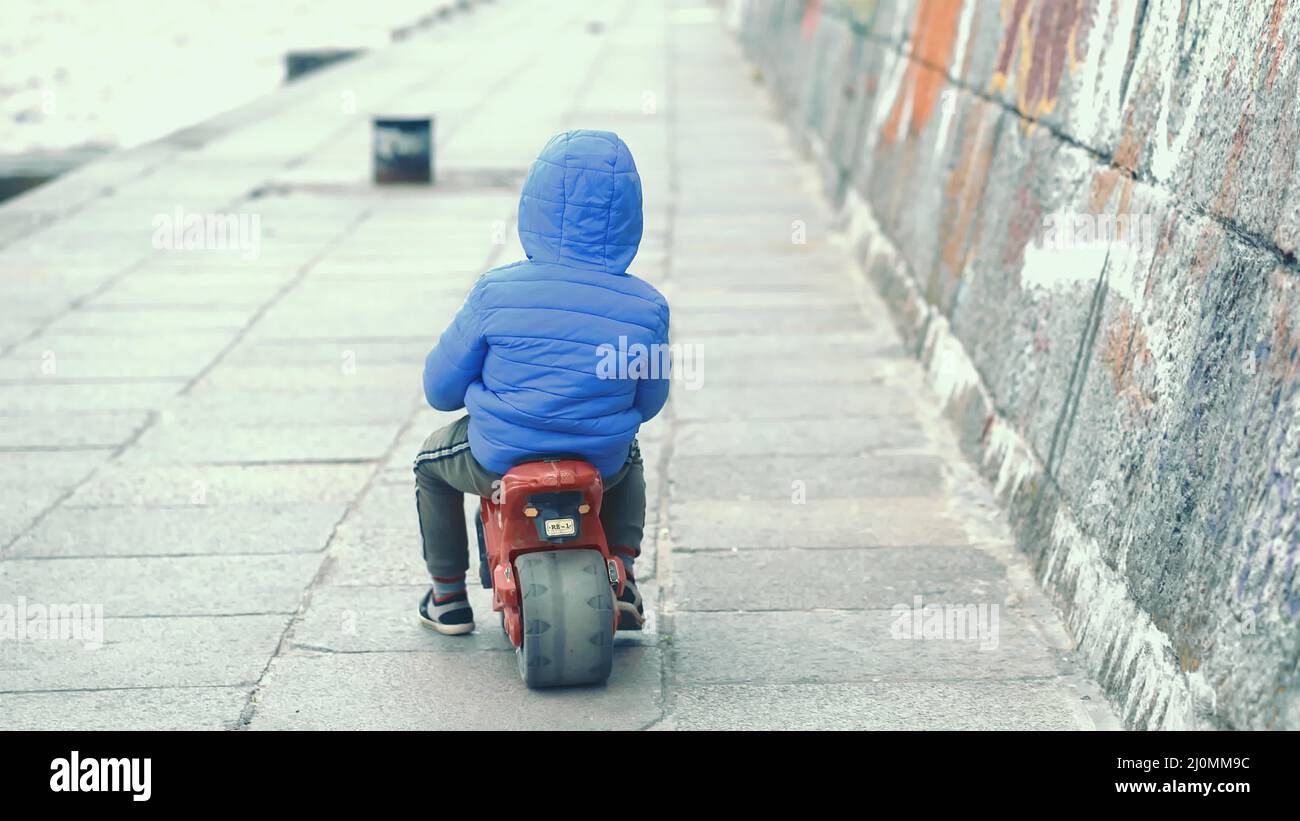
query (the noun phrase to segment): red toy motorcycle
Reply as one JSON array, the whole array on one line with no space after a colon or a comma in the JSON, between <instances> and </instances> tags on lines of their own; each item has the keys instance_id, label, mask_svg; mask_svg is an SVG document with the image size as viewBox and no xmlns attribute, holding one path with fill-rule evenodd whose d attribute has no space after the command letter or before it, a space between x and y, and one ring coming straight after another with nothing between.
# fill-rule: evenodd
<instances>
[{"instance_id":1,"label":"red toy motorcycle","mask_svg":"<svg viewBox=\"0 0 1300 821\"><path fill-rule=\"evenodd\" d=\"M505 474L493 498L483 498L477 524L480 553L480 581L493 590L493 608L501 613L502 626L516 650L519 673L529 688L597 683L607 680L612 667L614 633L617 625L615 599L625 584L620 563L611 556L599 517L603 491L601 476L594 466L582 460L554 458L520 464Z\"/></svg>"}]
</instances>

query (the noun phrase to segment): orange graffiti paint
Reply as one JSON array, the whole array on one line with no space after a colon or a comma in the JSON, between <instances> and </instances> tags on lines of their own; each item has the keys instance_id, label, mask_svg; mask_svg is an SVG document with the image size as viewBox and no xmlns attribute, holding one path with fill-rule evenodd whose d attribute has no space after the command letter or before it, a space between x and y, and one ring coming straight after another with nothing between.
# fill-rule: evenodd
<instances>
[{"instance_id":1,"label":"orange graffiti paint","mask_svg":"<svg viewBox=\"0 0 1300 821\"><path fill-rule=\"evenodd\" d=\"M893 143L898 137L904 110L910 105L909 135L915 136L923 130L935 107L946 83L946 71L953 52L962 4L957 0L921 0L917 13L913 52L893 107L882 131L884 141Z\"/></svg>"}]
</instances>

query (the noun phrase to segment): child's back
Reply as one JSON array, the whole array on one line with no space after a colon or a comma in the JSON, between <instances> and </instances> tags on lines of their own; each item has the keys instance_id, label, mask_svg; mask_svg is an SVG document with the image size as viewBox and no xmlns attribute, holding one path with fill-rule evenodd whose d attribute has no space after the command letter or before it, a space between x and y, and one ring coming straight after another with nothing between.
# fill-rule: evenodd
<instances>
[{"instance_id":1,"label":"child's back","mask_svg":"<svg viewBox=\"0 0 1300 821\"><path fill-rule=\"evenodd\" d=\"M484 273L424 364L424 387L429 404L443 411L466 407L469 415L428 436L415 462L422 553L434 583L418 606L423 623L443 634L471 632L474 621L465 587L468 553L462 493L490 496L499 477L519 462L545 455L580 457L592 462L603 476L604 494L599 515L611 553L623 563L625 582L616 602L619 629L640 629L644 611L632 568L641 546L645 517L644 468L635 438L639 425L660 412L668 396L668 373L655 356L667 349L669 313L666 301L652 286L626 272L642 237L641 183L627 145L611 132L575 131L553 137L529 171L519 205L519 234L529 259Z\"/></svg>"},{"instance_id":2,"label":"child's back","mask_svg":"<svg viewBox=\"0 0 1300 821\"><path fill-rule=\"evenodd\" d=\"M659 412L667 397L667 374L655 373L655 379L628 379L627 368L607 368L609 351L648 351L667 342L669 313L666 301L651 285L626 273L642 236L641 183L627 146L611 132L575 131L553 137L529 171L519 205L519 234L529 259L492 270L479 279L456 318L426 360L424 383L429 403L441 410L469 409L470 450L485 467L502 474L522 459L553 452L585 457L607 476L622 466L639 425Z\"/></svg>"}]
</instances>

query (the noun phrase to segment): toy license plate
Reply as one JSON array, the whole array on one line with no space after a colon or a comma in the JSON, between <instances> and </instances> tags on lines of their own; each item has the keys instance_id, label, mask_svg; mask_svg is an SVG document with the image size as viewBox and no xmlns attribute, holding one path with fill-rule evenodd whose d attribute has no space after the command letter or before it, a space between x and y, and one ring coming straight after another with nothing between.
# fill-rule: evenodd
<instances>
[{"instance_id":1,"label":"toy license plate","mask_svg":"<svg viewBox=\"0 0 1300 821\"><path fill-rule=\"evenodd\" d=\"M558 518L545 521L545 532L548 537L557 536L572 536L576 534L576 527L574 518Z\"/></svg>"}]
</instances>

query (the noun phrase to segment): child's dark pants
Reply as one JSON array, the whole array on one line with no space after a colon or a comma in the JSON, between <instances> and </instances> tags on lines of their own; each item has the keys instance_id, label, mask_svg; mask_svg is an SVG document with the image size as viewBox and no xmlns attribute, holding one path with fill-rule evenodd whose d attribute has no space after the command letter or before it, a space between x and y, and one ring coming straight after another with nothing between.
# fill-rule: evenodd
<instances>
[{"instance_id":1,"label":"child's dark pants","mask_svg":"<svg viewBox=\"0 0 1300 821\"><path fill-rule=\"evenodd\" d=\"M417 508L421 531L423 555L431 575L438 578L455 578L467 572L469 556L463 493L489 497L501 475L481 466L470 452L468 441L469 416L434 432L426 439L415 463ZM604 492L600 516L609 547L630 551L633 557L639 555L643 536L646 506L644 472L638 444L633 440L627 461L614 475L604 478Z\"/></svg>"}]
</instances>

